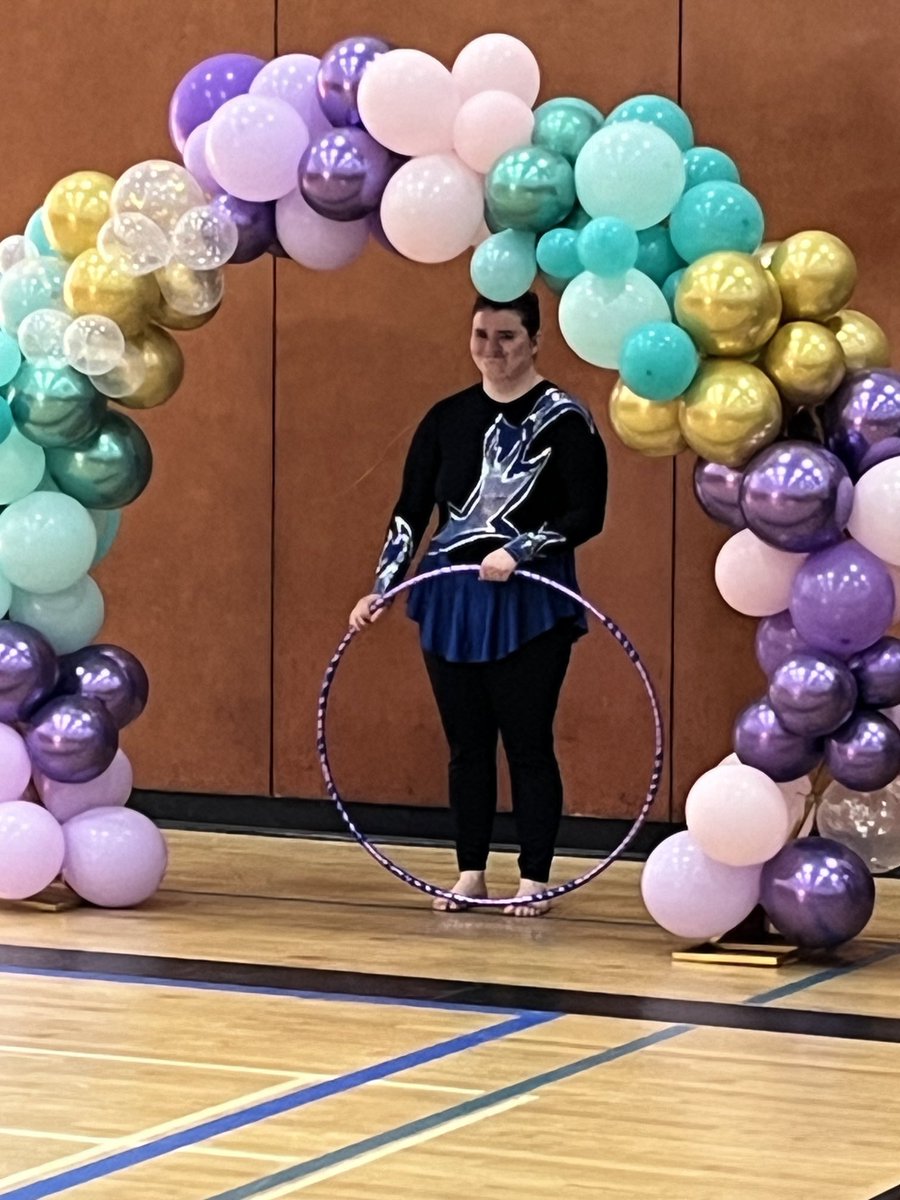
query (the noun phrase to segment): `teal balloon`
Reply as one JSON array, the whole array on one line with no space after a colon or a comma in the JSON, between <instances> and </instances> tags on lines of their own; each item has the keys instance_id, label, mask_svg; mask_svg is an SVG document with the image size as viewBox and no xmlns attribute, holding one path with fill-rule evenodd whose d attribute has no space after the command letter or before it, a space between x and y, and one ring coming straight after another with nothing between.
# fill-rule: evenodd
<instances>
[{"instance_id":1,"label":"teal balloon","mask_svg":"<svg viewBox=\"0 0 900 1200\"><path fill-rule=\"evenodd\" d=\"M0 329L0 387L4 387L15 377L22 363L23 358L16 339Z\"/></svg>"},{"instance_id":2,"label":"teal balloon","mask_svg":"<svg viewBox=\"0 0 900 1200\"><path fill-rule=\"evenodd\" d=\"M621 352L619 367L621 377L626 386L639 396L651 401L668 402L681 395L691 383L699 366L699 354L693 340L687 332L669 321L655 321L637 328L624 341Z\"/></svg>"},{"instance_id":3,"label":"teal balloon","mask_svg":"<svg viewBox=\"0 0 900 1200\"><path fill-rule=\"evenodd\" d=\"M571 211L575 202L575 186L572 166L562 155L539 146L530 146L509 151L497 161L485 179L485 193L489 228L504 228L541 233L559 224Z\"/></svg>"},{"instance_id":4,"label":"teal balloon","mask_svg":"<svg viewBox=\"0 0 900 1200\"><path fill-rule=\"evenodd\" d=\"M25 591L44 594L58 592L69 587L86 574L96 550L96 529L86 509L72 497L52 492L36 491L9 505L0 515L0 571L13 586Z\"/></svg>"},{"instance_id":5,"label":"teal balloon","mask_svg":"<svg viewBox=\"0 0 900 1200\"><path fill-rule=\"evenodd\" d=\"M685 186L686 190L703 183L718 181L740 183L740 175L737 165L729 156L720 150L710 147L693 147L684 154L686 178Z\"/></svg>"},{"instance_id":6,"label":"teal balloon","mask_svg":"<svg viewBox=\"0 0 900 1200\"><path fill-rule=\"evenodd\" d=\"M24 318L40 308L64 308L62 297L67 265L61 259L43 256L20 260L0 277L0 323L7 334L15 334Z\"/></svg>"},{"instance_id":7,"label":"teal balloon","mask_svg":"<svg viewBox=\"0 0 900 1200\"><path fill-rule=\"evenodd\" d=\"M558 316L560 329L565 340L572 350L586 361L602 367L618 367L621 348L626 338L638 327L652 321L666 320L669 316L669 309L659 288L646 275L632 269L623 278L607 279L586 271L569 283L560 301Z\"/></svg>"},{"instance_id":8,"label":"teal balloon","mask_svg":"<svg viewBox=\"0 0 900 1200\"><path fill-rule=\"evenodd\" d=\"M670 220L670 236L677 253L688 263L711 253L727 250L752 253L759 247L763 239L764 219L762 208L756 198L742 185L724 181L715 181L708 184L701 184L685 192L673 211Z\"/></svg>"},{"instance_id":9,"label":"teal balloon","mask_svg":"<svg viewBox=\"0 0 900 1200\"><path fill-rule=\"evenodd\" d=\"M657 225L637 232L639 246L635 267L646 274L660 286L674 270L685 265L673 247L667 226Z\"/></svg>"},{"instance_id":10,"label":"teal balloon","mask_svg":"<svg viewBox=\"0 0 900 1200\"><path fill-rule=\"evenodd\" d=\"M107 406L106 398L99 394L86 376L69 367L55 368L26 361L5 391L18 428L30 440L45 448L73 446L92 438L99 432Z\"/></svg>"},{"instance_id":11,"label":"teal balloon","mask_svg":"<svg viewBox=\"0 0 900 1200\"><path fill-rule=\"evenodd\" d=\"M59 257L58 252L51 246L43 226L42 215L42 209L38 208L29 220L24 231L24 235L35 247L41 256Z\"/></svg>"},{"instance_id":12,"label":"teal balloon","mask_svg":"<svg viewBox=\"0 0 900 1200\"><path fill-rule=\"evenodd\" d=\"M692 124L685 111L673 101L665 97L653 94L646 94L634 97L618 105L607 117L607 124L635 121L651 124L661 129L671 137L683 152L694 145L694 136Z\"/></svg>"},{"instance_id":13,"label":"teal balloon","mask_svg":"<svg viewBox=\"0 0 900 1200\"><path fill-rule=\"evenodd\" d=\"M675 294L678 286L687 268L681 267L670 274L662 284L662 291L671 311L674 316L675 298Z\"/></svg>"},{"instance_id":14,"label":"teal balloon","mask_svg":"<svg viewBox=\"0 0 900 1200\"><path fill-rule=\"evenodd\" d=\"M18 431L14 427L0 443L0 505L7 505L16 502L35 490L44 474L45 466L45 451Z\"/></svg>"},{"instance_id":15,"label":"teal balloon","mask_svg":"<svg viewBox=\"0 0 900 1200\"><path fill-rule=\"evenodd\" d=\"M152 471L152 455L149 443L141 428L130 418L117 413L107 412L99 432L92 440L77 447L46 450L48 469L61 491L91 509L107 509L120 508L134 501L146 487Z\"/></svg>"},{"instance_id":16,"label":"teal balloon","mask_svg":"<svg viewBox=\"0 0 900 1200\"><path fill-rule=\"evenodd\" d=\"M577 247L579 233L575 230L561 227L549 231L542 235L537 245L537 263L541 271L552 276L556 279L566 281L573 278L583 270Z\"/></svg>"},{"instance_id":17,"label":"teal balloon","mask_svg":"<svg viewBox=\"0 0 900 1200\"><path fill-rule=\"evenodd\" d=\"M0 398L0 443L6 440L12 430L14 425L11 411L8 404L3 402Z\"/></svg>"},{"instance_id":18,"label":"teal balloon","mask_svg":"<svg viewBox=\"0 0 900 1200\"><path fill-rule=\"evenodd\" d=\"M592 220L578 233L577 246L579 258L584 269L602 277L614 277L621 276L634 267L638 256L639 247L638 234L625 222L613 217L600 217Z\"/></svg>"},{"instance_id":19,"label":"teal balloon","mask_svg":"<svg viewBox=\"0 0 900 1200\"><path fill-rule=\"evenodd\" d=\"M97 532L97 549L91 565L92 568L105 558L117 536L121 525L122 516L120 510L116 509L108 510L89 510Z\"/></svg>"},{"instance_id":20,"label":"teal balloon","mask_svg":"<svg viewBox=\"0 0 900 1200\"><path fill-rule=\"evenodd\" d=\"M584 228L593 218L577 203L572 211L561 223L561 228L571 229L577 232Z\"/></svg>"},{"instance_id":21,"label":"teal balloon","mask_svg":"<svg viewBox=\"0 0 900 1200\"><path fill-rule=\"evenodd\" d=\"M625 221L637 230L655 225L668 217L683 192L685 174L682 153L675 141L663 130L651 124L632 121L606 125L591 137L579 155L575 165L576 194L582 207L593 217L613 216Z\"/></svg>"},{"instance_id":22,"label":"teal balloon","mask_svg":"<svg viewBox=\"0 0 900 1200\"><path fill-rule=\"evenodd\" d=\"M71 653L93 642L102 627L105 613L103 595L97 583L87 574L68 587L51 594L40 594L17 589L13 590L10 608L11 619L35 628L45 636L59 655Z\"/></svg>"},{"instance_id":23,"label":"teal balloon","mask_svg":"<svg viewBox=\"0 0 900 1200\"><path fill-rule=\"evenodd\" d=\"M543 271L539 271L539 277L544 284L554 295L561 296L570 282L568 279L556 277Z\"/></svg>"},{"instance_id":24,"label":"teal balloon","mask_svg":"<svg viewBox=\"0 0 900 1200\"><path fill-rule=\"evenodd\" d=\"M602 127L604 122L603 114L596 107L581 99L570 97L563 97L548 101L539 106L534 113L535 121L532 142L560 154L573 164L579 153L590 137Z\"/></svg>"},{"instance_id":25,"label":"teal balloon","mask_svg":"<svg viewBox=\"0 0 900 1200\"><path fill-rule=\"evenodd\" d=\"M470 273L473 284L480 295L498 302L514 300L529 290L536 276L535 239L533 234L508 229L492 235L479 244L474 251L470 265Z\"/></svg>"}]
</instances>

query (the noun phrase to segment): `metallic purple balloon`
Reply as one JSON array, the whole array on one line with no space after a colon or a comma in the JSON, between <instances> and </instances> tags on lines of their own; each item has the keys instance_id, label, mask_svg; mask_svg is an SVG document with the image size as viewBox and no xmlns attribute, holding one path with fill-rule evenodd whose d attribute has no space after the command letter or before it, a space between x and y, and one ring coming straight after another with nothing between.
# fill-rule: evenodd
<instances>
[{"instance_id":1,"label":"metallic purple balloon","mask_svg":"<svg viewBox=\"0 0 900 1200\"><path fill-rule=\"evenodd\" d=\"M854 489L846 468L836 456L823 448L801 441L785 441L769 447L754 457L744 470L740 491L740 506L747 526L767 544L786 551L804 553L821 549L841 539L852 509Z\"/></svg>"},{"instance_id":2,"label":"metallic purple balloon","mask_svg":"<svg viewBox=\"0 0 900 1200\"><path fill-rule=\"evenodd\" d=\"M807 643L844 657L864 649L881 637L892 623L895 597L891 575L880 559L857 543L848 539L811 555L800 567L793 582L790 610L796 629Z\"/></svg>"},{"instance_id":3,"label":"metallic purple balloon","mask_svg":"<svg viewBox=\"0 0 900 1200\"><path fill-rule=\"evenodd\" d=\"M229 215L236 224L238 232L238 245L229 262L233 264L247 263L260 257L268 251L275 237L275 206L273 202L255 202L243 200L225 193L220 193L211 202L212 206Z\"/></svg>"},{"instance_id":4,"label":"metallic purple balloon","mask_svg":"<svg viewBox=\"0 0 900 1200\"><path fill-rule=\"evenodd\" d=\"M849 719L855 709L857 698L857 682L848 666L835 657L821 652L792 654L777 668L771 678L768 696L771 707L780 722L789 732L808 737L820 737L835 731Z\"/></svg>"},{"instance_id":5,"label":"metallic purple balloon","mask_svg":"<svg viewBox=\"0 0 900 1200\"><path fill-rule=\"evenodd\" d=\"M855 937L864 929L871 917L875 901L875 884L869 869L860 857L850 849L831 839L807 836L790 842L763 867L761 877L761 902L772 923L789 942L810 949L835 947Z\"/></svg>"},{"instance_id":6,"label":"metallic purple balloon","mask_svg":"<svg viewBox=\"0 0 900 1200\"><path fill-rule=\"evenodd\" d=\"M878 442L900 435L900 374L886 369L865 369L850 373L824 407L823 413L826 432L826 445L845 463L854 481L862 472L864 458Z\"/></svg>"},{"instance_id":7,"label":"metallic purple balloon","mask_svg":"<svg viewBox=\"0 0 900 1200\"><path fill-rule=\"evenodd\" d=\"M284 249L277 237L274 237L267 249L268 251L273 257L287 259L290 257Z\"/></svg>"},{"instance_id":8,"label":"metallic purple balloon","mask_svg":"<svg viewBox=\"0 0 900 1200\"><path fill-rule=\"evenodd\" d=\"M849 660L848 664L857 681L861 703L874 708L889 708L900 704L900 639L892 637L883 637Z\"/></svg>"},{"instance_id":9,"label":"metallic purple balloon","mask_svg":"<svg viewBox=\"0 0 900 1200\"><path fill-rule=\"evenodd\" d=\"M51 645L41 633L29 626L4 619L0 624L0 721L10 723L28 716L52 693L57 683L58 671L56 654Z\"/></svg>"},{"instance_id":10,"label":"metallic purple balloon","mask_svg":"<svg viewBox=\"0 0 900 1200\"><path fill-rule=\"evenodd\" d=\"M859 471L860 476L879 463L900 456L900 437L888 437L874 444L865 454L860 462Z\"/></svg>"},{"instance_id":11,"label":"metallic purple balloon","mask_svg":"<svg viewBox=\"0 0 900 1200\"><path fill-rule=\"evenodd\" d=\"M146 705L149 692L149 681L146 671L135 655L120 647L108 643L87 646L60 659L60 679L58 691L63 694L83 697L102 702L118 729L122 729L141 714Z\"/></svg>"},{"instance_id":12,"label":"metallic purple balloon","mask_svg":"<svg viewBox=\"0 0 900 1200\"><path fill-rule=\"evenodd\" d=\"M699 504L710 517L736 531L745 528L746 522L739 505L740 490L743 474L741 470L722 464L699 459L694 468L693 481L694 494Z\"/></svg>"},{"instance_id":13,"label":"metallic purple balloon","mask_svg":"<svg viewBox=\"0 0 900 1200\"><path fill-rule=\"evenodd\" d=\"M790 732L782 725L767 698L749 704L738 716L734 724L733 737L734 749L742 763L759 769L776 782L787 782L797 779L813 770L821 762L823 745L821 740L797 735Z\"/></svg>"},{"instance_id":14,"label":"metallic purple balloon","mask_svg":"<svg viewBox=\"0 0 900 1200\"><path fill-rule=\"evenodd\" d=\"M34 766L45 775L57 781L75 783L86 782L97 777L110 766L118 747L118 732L110 713L99 700L77 696L58 696L46 703L31 716L25 732L25 739Z\"/></svg>"},{"instance_id":15,"label":"metallic purple balloon","mask_svg":"<svg viewBox=\"0 0 900 1200\"><path fill-rule=\"evenodd\" d=\"M209 119L226 101L247 92L253 80L266 63L264 59L242 53L225 53L203 60L187 72L176 87L170 103L169 116L169 134L175 147L181 154L188 136L198 126Z\"/></svg>"},{"instance_id":16,"label":"metallic purple balloon","mask_svg":"<svg viewBox=\"0 0 900 1200\"><path fill-rule=\"evenodd\" d=\"M378 56L389 51L392 47L381 39L365 36L349 38L334 45L322 56L316 80L317 90L320 105L329 122L334 126L362 126L357 104L358 87L366 66Z\"/></svg>"},{"instance_id":17,"label":"metallic purple balloon","mask_svg":"<svg viewBox=\"0 0 900 1200\"><path fill-rule=\"evenodd\" d=\"M797 631L789 611L785 610L779 613L762 619L757 628L755 648L758 663L767 676L771 676L780 664L792 654L812 649Z\"/></svg>"},{"instance_id":18,"label":"metallic purple balloon","mask_svg":"<svg viewBox=\"0 0 900 1200\"><path fill-rule=\"evenodd\" d=\"M300 159L298 175L301 194L313 210L325 218L338 221L358 220L376 211L387 183L391 176L405 160L382 146L363 129L348 126L328 131L310 143Z\"/></svg>"},{"instance_id":19,"label":"metallic purple balloon","mask_svg":"<svg viewBox=\"0 0 900 1200\"><path fill-rule=\"evenodd\" d=\"M863 709L858 712L844 725L825 741L825 763L835 780L853 791L864 792L876 791L885 787L900 774L900 731L889 718L879 712Z\"/></svg>"}]
</instances>

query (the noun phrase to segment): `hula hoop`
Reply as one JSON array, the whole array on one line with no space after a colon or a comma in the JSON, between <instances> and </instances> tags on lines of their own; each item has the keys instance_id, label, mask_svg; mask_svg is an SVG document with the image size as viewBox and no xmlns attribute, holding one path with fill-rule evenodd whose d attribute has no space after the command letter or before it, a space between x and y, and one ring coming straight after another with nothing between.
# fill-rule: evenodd
<instances>
[{"instance_id":1,"label":"hula hoop","mask_svg":"<svg viewBox=\"0 0 900 1200\"><path fill-rule=\"evenodd\" d=\"M403 882L430 896L448 900L470 908L490 908L526 905L551 900L572 892L599 876L621 856L644 823L659 789L664 755L662 722L656 692L637 650L618 626L583 597L560 584L533 572L522 570L516 572L517 576L531 580L553 589L579 603L603 625L623 648L638 672L650 702L654 724L654 755L652 773L644 802L634 822L617 847L606 857L582 875L529 896L498 898L472 898L441 888L422 879L398 865L371 843L364 833L359 830L346 810L332 773L327 749L326 722L329 695L337 667L357 631L350 629L340 643L325 672L318 703L317 724L317 750L327 790L347 828L359 844L377 863ZM371 611L383 608L398 595L424 581L453 573L480 570L478 565L461 564L442 567L402 582L379 598Z\"/></svg>"}]
</instances>

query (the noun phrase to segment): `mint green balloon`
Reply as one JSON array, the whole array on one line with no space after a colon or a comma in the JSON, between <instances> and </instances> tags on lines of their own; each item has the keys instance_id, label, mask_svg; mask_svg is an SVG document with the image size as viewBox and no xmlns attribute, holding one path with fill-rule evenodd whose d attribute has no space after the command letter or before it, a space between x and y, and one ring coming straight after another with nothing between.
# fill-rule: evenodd
<instances>
[{"instance_id":1,"label":"mint green balloon","mask_svg":"<svg viewBox=\"0 0 900 1200\"><path fill-rule=\"evenodd\" d=\"M50 594L39 594L14 588L10 609L10 618L35 628L49 640L57 654L66 654L82 648L94 641L103 624L105 613L103 595L98 585L88 574L66 588Z\"/></svg>"},{"instance_id":2,"label":"mint green balloon","mask_svg":"<svg viewBox=\"0 0 900 1200\"><path fill-rule=\"evenodd\" d=\"M684 189L685 171L682 153L674 139L654 125L631 121L607 125L591 137L579 155L574 170L577 195L582 206L592 217L609 216L617 217L639 230L658 224L672 211Z\"/></svg>"},{"instance_id":3,"label":"mint green balloon","mask_svg":"<svg viewBox=\"0 0 900 1200\"><path fill-rule=\"evenodd\" d=\"M5 386L14 378L22 363L22 355L16 339L0 329L0 387Z\"/></svg>"},{"instance_id":4,"label":"mint green balloon","mask_svg":"<svg viewBox=\"0 0 900 1200\"><path fill-rule=\"evenodd\" d=\"M8 614L13 592L12 586L4 576L0 574L0 618L4 617Z\"/></svg>"},{"instance_id":5,"label":"mint green balloon","mask_svg":"<svg viewBox=\"0 0 900 1200\"><path fill-rule=\"evenodd\" d=\"M673 139L682 151L686 151L695 144L692 123L684 110L676 103L666 97L654 94L643 94L625 101L616 107L607 117L607 124L635 121L654 125L662 130Z\"/></svg>"},{"instance_id":6,"label":"mint green balloon","mask_svg":"<svg viewBox=\"0 0 900 1200\"><path fill-rule=\"evenodd\" d=\"M656 225L638 232L639 246L637 260L635 264L636 268L649 276L656 283L661 286L671 273L686 265L675 250L667 227L663 225Z\"/></svg>"},{"instance_id":7,"label":"mint green balloon","mask_svg":"<svg viewBox=\"0 0 900 1200\"><path fill-rule=\"evenodd\" d=\"M116 509L108 510L89 510L97 532L97 549L91 567L95 566L106 556L117 536L121 525L122 515L120 510Z\"/></svg>"},{"instance_id":8,"label":"mint green balloon","mask_svg":"<svg viewBox=\"0 0 900 1200\"><path fill-rule=\"evenodd\" d=\"M480 295L497 302L512 301L528 291L535 278L537 269L535 258L535 238L532 234L509 229L492 235L479 244L473 253L470 265L470 273L473 284Z\"/></svg>"},{"instance_id":9,"label":"mint green balloon","mask_svg":"<svg viewBox=\"0 0 900 1200\"><path fill-rule=\"evenodd\" d=\"M24 232L24 235L38 251L41 256L58 257L58 253L50 244L43 226L42 209L38 208L29 220Z\"/></svg>"},{"instance_id":10,"label":"mint green balloon","mask_svg":"<svg viewBox=\"0 0 900 1200\"><path fill-rule=\"evenodd\" d=\"M539 276L541 280L551 293L560 297L571 280L557 277L543 271L539 271Z\"/></svg>"},{"instance_id":11,"label":"mint green balloon","mask_svg":"<svg viewBox=\"0 0 900 1200\"><path fill-rule=\"evenodd\" d=\"M617 368L623 343L635 329L649 322L671 320L669 308L659 288L645 275L632 269L624 277L605 279L586 271L568 284L560 302L558 317L562 335L572 350L584 360L600 367Z\"/></svg>"},{"instance_id":12,"label":"mint green balloon","mask_svg":"<svg viewBox=\"0 0 900 1200\"><path fill-rule=\"evenodd\" d=\"M719 180L729 182L740 183L740 174L736 164L727 154L715 148L709 147L693 147L684 154L686 173L685 191L699 184Z\"/></svg>"},{"instance_id":13,"label":"mint green balloon","mask_svg":"<svg viewBox=\"0 0 900 1200\"><path fill-rule=\"evenodd\" d=\"M0 515L0 572L16 587L26 591L44 594L62 591L86 574L96 551L97 533L93 522L85 507L69 496L52 492L33 492L8 506Z\"/></svg>"},{"instance_id":14,"label":"mint green balloon","mask_svg":"<svg viewBox=\"0 0 900 1200\"><path fill-rule=\"evenodd\" d=\"M539 146L530 146L511 150L499 158L485 179L485 195L488 227L494 230L509 228L522 231L541 232L558 225L571 211L575 202L575 186L572 166L562 155Z\"/></svg>"},{"instance_id":15,"label":"mint green balloon","mask_svg":"<svg viewBox=\"0 0 900 1200\"><path fill-rule=\"evenodd\" d=\"M10 504L25 497L37 487L44 473L45 467L45 451L23 435L14 427L0 445L0 504Z\"/></svg>"},{"instance_id":16,"label":"mint green balloon","mask_svg":"<svg viewBox=\"0 0 900 1200\"><path fill-rule=\"evenodd\" d=\"M21 259L0 277L0 324L8 334L15 334L24 318L40 308L63 308L63 286L68 264L58 258L42 257Z\"/></svg>"},{"instance_id":17,"label":"mint green balloon","mask_svg":"<svg viewBox=\"0 0 900 1200\"><path fill-rule=\"evenodd\" d=\"M610 278L623 275L635 266L639 248L638 235L626 222L614 217L600 217L592 220L578 233L577 246L578 254L584 269L602 277Z\"/></svg>"},{"instance_id":18,"label":"mint green balloon","mask_svg":"<svg viewBox=\"0 0 900 1200\"><path fill-rule=\"evenodd\" d=\"M558 280L569 280L580 274L583 269L578 253L578 232L572 229L561 227L549 231L542 235L538 243L536 255L538 265L542 271Z\"/></svg>"},{"instance_id":19,"label":"mint green balloon","mask_svg":"<svg viewBox=\"0 0 900 1200\"><path fill-rule=\"evenodd\" d=\"M599 109L583 100L571 97L561 97L543 103L534 111L535 123L532 138L533 143L556 152L574 164L579 153L591 136L603 126L604 118Z\"/></svg>"},{"instance_id":20,"label":"mint green balloon","mask_svg":"<svg viewBox=\"0 0 900 1200\"><path fill-rule=\"evenodd\" d=\"M29 439L46 448L77 445L93 437L99 432L107 407L106 398L99 394L87 377L70 367L57 368L25 361L15 378L5 389L18 428Z\"/></svg>"}]
</instances>

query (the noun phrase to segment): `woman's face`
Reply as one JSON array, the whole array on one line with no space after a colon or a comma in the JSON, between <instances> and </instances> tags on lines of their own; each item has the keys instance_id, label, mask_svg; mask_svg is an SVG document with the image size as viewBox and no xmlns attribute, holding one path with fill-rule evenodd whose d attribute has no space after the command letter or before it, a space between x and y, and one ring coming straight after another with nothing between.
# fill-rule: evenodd
<instances>
[{"instance_id":1,"label":"woman's face","mask_svg":"<svg viewBox=\"0 0 900 1200\"><path fill-rule=\"evenodd\" d=\"M524 376L531 370L538 347L539 337L531 340L517 312L509 310L494 310L486 309L476 313L473 318L470 348L474 363L486 380L495 383L508 383Z\"/></svg>"}]
</instances>

